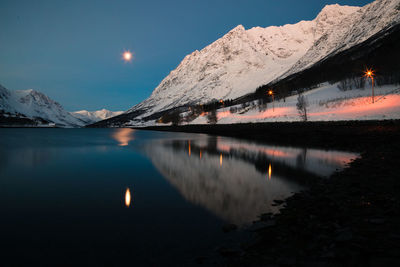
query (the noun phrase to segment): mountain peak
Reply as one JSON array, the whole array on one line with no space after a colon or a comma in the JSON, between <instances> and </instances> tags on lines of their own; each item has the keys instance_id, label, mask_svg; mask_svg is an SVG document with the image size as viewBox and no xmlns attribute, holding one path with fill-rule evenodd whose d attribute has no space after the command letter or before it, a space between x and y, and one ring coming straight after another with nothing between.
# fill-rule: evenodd
<instances>
[{"instance_id":1,"label":"mountain peak","mask_svg":"<svg viewBox=\"0 0 400 267\"><path fill-rule=\"evenodd\" d=\"M355 6L341 5L337 4L334 4L330 5L326 5L320 12L317 16L316 20L322 19L328 17L331 19L337 18L338 16L349 15L361 9L361 7Z\"/></svg>"},{"instance_id":2,"label":"mountain peak","mask_svg":"<svg viewBox=\"0 0 400 267\"><path fill-rule=\"evenodd\" d=\"M337 14L342 14L345 12L350 10L352 12L357 9L359 9L362 7L343 5L336 4L332 4L330 5L326 5L320 12L317 17L327 15L334 16Z\"/></svg>"},{"instance_id":3,"label":"mountain peak","mask_svg":"<svg viewBox=\"0 0 400 267\"><path fill-rule=\"evenodd\" d=\"M123 113L123 111L111 111L103 108L103 109L95 111L79 110L81 111L70 112L71 115L83 121L88 124L91 124L97 122L97 121L106 119L119 115Z\"/></svg>"},{"instance_id":4,"label":"mountain peak","mask_svg":"<svg viewBox=\"0 0 400 267\"><path fill-rule=\"evenodd\" d=\"M315 21L317 25L317 33L321 34L324 30L324 29L332 27L332 25L335 25L342 20L352 14L360 10L361 8L362 7L342 5L337 4L333 4L331 5L326 5L317 16L315 20Z\"/></svg>"},{"instance_id":5,"label":"mountain peak","mask_svg":"<svg viewBox=\"0 0 400 267\"><path fill-rule=\"evenodd\" d=\"M245 30L245 29L243 25L240 24L228 32L229 35L229 33L244 32Z\"/></svg>"},{"instance_id":6,"label":"mountain peak","mask_svg":"<svg viewBox=\"0 0 400 267\"><path fill-rule=\"evenodd\" d=\"M10 94L6 88L1 85L0 86L0 100L2 97L6 97Z\"/></svg>"}]
</instances>

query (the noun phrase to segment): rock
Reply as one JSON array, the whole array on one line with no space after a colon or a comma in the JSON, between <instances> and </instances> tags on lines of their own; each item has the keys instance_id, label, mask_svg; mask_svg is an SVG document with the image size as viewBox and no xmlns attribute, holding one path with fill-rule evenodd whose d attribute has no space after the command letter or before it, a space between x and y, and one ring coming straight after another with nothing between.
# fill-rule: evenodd
<instances>
[{"instance_id":1,"label":"rock","mask_svg":"<svg viewBox=\"0 0 400 267\"><path fill-rule=\"evenodd\" d=\"M226 233L237 230L238 226L237 228L237 225L233 224L226 224L222 226L222 229L224 233Z\"/></svg>"},{"instance_id":2,"label":"rock","mask_svg":"<svg viewBox=\"0 0 400 267\"><path fill-rule=\"evenodd\" d=\"M279 265L288 266L295 266L296 264L296 259L292 257L281 257L279 258L278 258L277 262Z\"/></svg>"},{"instance_id":3,"label":"rock","mask_svg":"<svg viewBox=\"0 0 400 267\"><path fill-rule=\"evenodd\" d=\"M321 258L334 258L335 257L335 253L332 251L328 251L330 252L327 252L321 255Z\"/></svg>"},{"instance_id":4,"label":"rock","mask_svg":"<svg viewBox=\"0 0 400 267\"><path fill-rule=\"evenodd\" d=\"M345 228L337 232L335 239L337 241L342 242L351 240L353 237L352 231L349 228Z\"/></svg>"},{"instance_id":5,"label":"rock","mask_svg":"<svg viewBox=\"0 0 400 267\"><path fill-rule=\"evenodd\" d=\"M390 238L393 239L397 240L400 239L400 235L398 234L390 234Z\"/></svg>"},{"instance_id":6,"label":"rock","mask_svg":"<svg viewBox=\"0 0 400 267\"><path fill-rule=\"evenodd\" d=\"M286 201L280 200L274 200L272 201L278 205L280 205L284 203Z\"/></svg>"},{"instance_id":7,"label":"rock","mask_svg":"<svg viewBox=\"0 0 400 267\"><path fill-rule=\"evenodd\" d=\"M385 219L381 218L372 218L374 219L369 219L368 222L374 224L383 224L387 221Z\"/></svg>"},{"instance_id":8,"label":"rock","mask_svg":"<svg viewBox=\"0 0 400 267\"><path fill-rule=\"evenodd\" d=\"M267 213L263 214L259 216L261 221L267 221L272 219L273 214L271 213Z\"/></svg>"},{"instance_id":9,"label":"rock","mask_svg":"<svg viewBox=\"0 0 400 267\"><path fill-rule=\"evenodd\" d=\"M244 251L242 249L235 247L218 247L216 250L219 254L225 257L235 257L244 255Z\"/></svg>"},{"instance_id":10,"label":"rock","mask_svg":"<svg viewBox=\"0 0 400 267\"><path fill-rule=\"evenodd\" d=\"M255 223L246 230L254 232L260 231L269 227L275 226L276 223L275 220L271 220L267 221L261 221Z\"/></svg>"},{"instance_id":11,"label":"rock","mask_svg":"<svg viewBox=\"0 0 400 267\"><path fill-rule=\"evenodd\" d=\"M390 266L400 266L400 261L399 259L387 258L379 257L375 257L370 260L370 262L369 266L373 267Z\"/></svg>"},{"instance_id":12,"label":"rock","mask_svg":"<svg viewBox=\"0 0 400 267\"><path fill-rule=\"evenodd\" d=\"M200 256L196 258L195 261L197 264L201 264L206 263L204 262L208 259L204 256Z\"/></svg>"}]
</instances>

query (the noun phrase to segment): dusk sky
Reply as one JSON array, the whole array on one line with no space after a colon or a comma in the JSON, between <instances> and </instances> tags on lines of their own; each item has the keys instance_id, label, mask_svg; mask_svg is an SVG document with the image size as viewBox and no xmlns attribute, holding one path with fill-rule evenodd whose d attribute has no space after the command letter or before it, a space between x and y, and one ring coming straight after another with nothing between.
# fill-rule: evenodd
<instances>
[{"instance_id":1,"label":"dusk sky","mask_svg":"<svg viewBox=\"0 0 400 267\"><path fill-rule=\"evenodd\" d=\"M372 0L279 0L256 0L242 1L204 0L200 1L182 0L112 1L108 0L84 1L55 0L41 1L0 0L0 84L11 90L31 88L42 92L63 105L67 111L83 110L94 110L105 108L112 110L125 110L147 98L164 77L177 66L184 56L211 43L239 24L243 25L246 29L256 26L264 27L297 22L301 20L312 20L326 4L366 5ZM124 49L133 52L134 58L131 63L126 63L121 59Z\"/></svg>"}]
</instances>

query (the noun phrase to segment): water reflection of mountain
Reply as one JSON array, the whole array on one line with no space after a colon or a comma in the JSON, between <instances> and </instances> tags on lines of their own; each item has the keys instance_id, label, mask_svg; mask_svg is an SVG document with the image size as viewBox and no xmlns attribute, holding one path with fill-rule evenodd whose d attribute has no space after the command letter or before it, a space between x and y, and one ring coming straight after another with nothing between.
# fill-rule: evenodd
<instances>
[{"instance_id":1,"label":"water reflection of mountain","mask_svg":"<svg viewBox=\"0 0 400 267\"><path fill-rule=\"evenodd\" d=\"M151 159L154 165L160 172L188 201L203 206L225 220L237 224L243 224L255 220L260 214L268 212L276 212L278 208L271 205L275 199L283 199L304 188L302 184L308 176L313 177L317 175L328 175L337 169L342 167L357 155L344 152L333 152L310 149L301 149L260 145L224 138L209 137L190 140L159 140L148 143L143 148ZM272 172L271 177L268 176L268 168L271 164Z\"/></svg>"},{"instance_id":2,"label":"water reflection of mountain","mask_svg":"<svg viewBox=\"0 0 400 267\"><path fill-rule=\"evenodd\" d=\"M31 168L36 166L40 166L44 164L52 159L57 156L57 151L54 149L43 148L37 147L19 148L19 147L15 148L11 148L4 149L0 147L0 175L2 171L10 166L28 167Z\"/></svg>"}]
</instances>

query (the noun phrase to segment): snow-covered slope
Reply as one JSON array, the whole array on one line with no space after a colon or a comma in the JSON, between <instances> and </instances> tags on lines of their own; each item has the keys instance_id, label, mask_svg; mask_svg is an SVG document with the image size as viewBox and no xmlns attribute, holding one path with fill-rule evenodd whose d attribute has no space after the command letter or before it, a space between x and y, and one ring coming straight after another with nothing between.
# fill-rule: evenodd
<instances>
[{"instance_id":1,"label":"snow-covered slope","mask_svg":"<svg viewBox=\"0 0 400 267\"><path fill-rule=\"evenodd\" d=\"M312 46L307 52L289 71L279 78L279 79L306 69L324 58L333 56L340 52L350 48L365 41L372 36L380 32L400 23L400 0L377 0L359 9L355 12L343 19L340 24L333 25L330 31L325 32L320 39L312 45ZM326 20L337 11L334 10L336 6L326 6Z\"/></svg>"},{"instance_id":2,"label":"snow-covered slope","mask_svg":"<svg viewBox=\"0 0 400 267\"><path fill-rule=\"evenodd\" d=\"M185 57L178 67L167 76L154 91L149 98L126 112L131 112L136 110L148 109L142 117L161 110L190 103L205 103L215 99L233 99L255 91L257 87L273 80L287 72L314 44L320 37L332 31L332 28L340 24L342 20L358 11L359 7L333 5L325 7L313 21L302 21L297 24L263 28L258 27L246 30L240 25L215 42L200 51L196 51Z\"/></svg>"},{"instance_id":3,"label":"snow-covered slope","mask_svg":"<svg viewBox=\"0 0 400 267\"><path fill-rule=\"evenodd\" d=\"M123 113L123 111L111 111L104 109L100 109L102 110L94 111L90 111L84 110L72 112L71 113L73 116L83 121L87 124L91 124L101 120L103 120L119 115Z\"/></svg>"},{"instance_id":4,"label":"snow-covered slope","mask_svg":"<svg viewBox=\"0 0 400 267\"><path fill-rule=\"evenodd\" d=\"M81 120L72 116L69 112L65 111L59 103L54 101L42 93L31 89L27 90L18 90L12 91L0 86L0 110L1 116L19 118L25 118L34 119L39 118L44 121L51 123L54 123L58 126L69 127L84 126L84 122Z\"/></svg>"},{"instance_id":5,"label":"snow-covered slope","mask_svg":"<svg viewBox=\"0 0 400 267\"><path fill-rule=\"evenodd\" d=\"M371 88L361 89L355 89L347 91L342 91L338 89L338 84L324 84L320 87L303 93L308 103L307 112L309 121L330 121L353 120L371 120L400 119L400 85L390 85L379 87L375 87L375 94L374 103L372 103L371 92ZM240 105L236 106L237 111L232 113L230 108L218 109L217 114L219 124L241 123L252 122L278 122L299 121L301 120L296 106L298 95L294 95L285 99L285 101L282 99L273 103L268 103L268 106L261 110L256 105L243 108ZM205 114L192 121L190 124L208 124Z\"/></svg>"}]
</instances>

